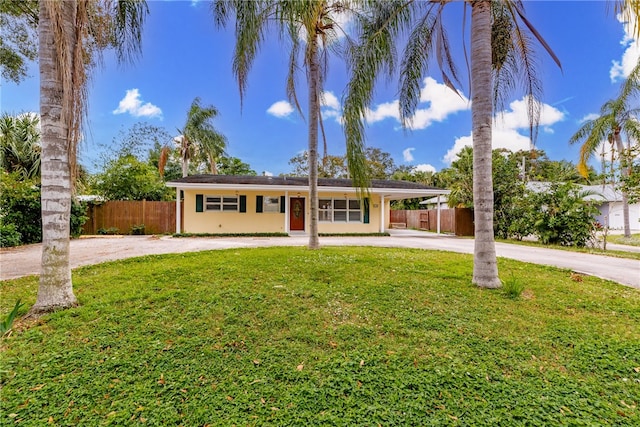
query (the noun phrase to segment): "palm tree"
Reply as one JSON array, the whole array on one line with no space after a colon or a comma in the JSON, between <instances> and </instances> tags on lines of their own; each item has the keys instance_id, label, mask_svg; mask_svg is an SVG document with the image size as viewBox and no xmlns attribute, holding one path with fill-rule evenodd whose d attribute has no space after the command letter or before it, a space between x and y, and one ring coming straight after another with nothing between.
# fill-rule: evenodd
<instances>
[{"instance_id":1,"label":"palm tree","mask_svg":"<svg viewBox=\"0 0 640 427\"><path fill-rule=\"evenodd\" d=\"M528 95L531 135L533 140L540 110L537 98L541 89L533 68L532 36L539 41L559 65L559 61L525 16L522 0L465 0L465 7L471 7L470 58L470 86L472 102L473 166L473 188L475 220L475 237L473 283L482 287L493 288L501 286L498 275L493 228L492 138L493 106L500 107L515 83L521 80ZM367 13L362 14L360 43L353 53L350 65L352 76L347 88L344 104L345 133L347 141L347 154L350 172L363 170L359 164L364 144L364 124L367 108L371 104L375 79L385 70L391 76L395 68L397 55L395 41L398 35L409 34L400 68L400 115L404 125L408 126L420 100L420 84L434 55L441 70L444 83L455 90L455 83L459 82L444 25L442 11L451 1L425 1L397 0L382 2L371 1L367 5ZM357 174L354 178L358 185L366 185L366 176Z\"/></svg>"},{"instance_id":2,"label":"palm tree","mask_svg":"<svg viewBox=\"0 0 640 427\"><path fill-rule=\"evenodd\" d=\"M199 98L195 98L190 107L185 125L182 130L178 130L182 134L180 139L180 157L182 161L182 173L185 178L188 174L190 160L197 154L203 155L209 164L211 174L217 174L217 164L218 160L224 153L227 143L226 137L216 130L211 122L219 113L217 109L213 106L201 107Z\"/></svg>"},{"instance_id":3,"label":"palm tree","mask_svg":"<svg viewBox=\"0 0 640 427\"><path fill-rule=\"evenodd\" d=\"M640 60L638 64L623 84L619 96L615 99L607 101L601 108L599 117L586 122L568 141L572 144L582 142L578 167L579 172L586 177L588 173L587 162L598 150L601 144L607 141L611 146L612 151L616 152L620 163L622 174L628 177L632 172L630 154L632 142L636 144L640 143L640 110L637 106L637 96L640 92ZM624 231L625 237L631 237L630 225L628 195L623 189L622 196ZM623 141L623 134L627 140L627 147Z\"/></svg>"},{"instance_id":4,"label":"palm tree","mask_svg":"<svg viewBox=\"0 0 640 427\"><path fill-rule=\"evenodd\" d=\"M308 157L310 209L309 249L319 249L318 222L318 195L317 190L318 168L318 131L322 124L320 112L323 84L327 72L328 54L342 29L336 20L337 16L349 10L351 2L335 0L275 0L271 1L217 0L214 6L214 13L218 25L225 26L231 14L235 13L236 44L232 70L237 78L242 101L246 90L248 74L257 53L269 30L274 25L278 30L282 39L287 39L290 45L286 90L289 101L302 113L297 97L295 82L296 70L300 69L299 60L304 42L302 65L306 71L308 96Z\"/></svg>"},{"instance_id":5,"label":"palm tree","mask_svg":"<svg viewBox=\"0 0 640 427\"><path fill-rule=\"evenodd\" d=\"M40 144L39 119L37 115L29 114L22 114L17 116L13 116L6 113L0 117L0 167L8 172L17 172L22 179L32 179L39 180L40 176Z\"/></svg>"},{"instance_id":6,"label":"palm tree","mask_svg":"<svg viewBox=\"0 0 640 427\"><path fill-rule=\"evenodd\" d=\"M101 50L110 46L115 46L119 58L130 58L139 52L142 25L148 9L144 0L108 0L91 2L74 0L60 1L41 0L39 4L39 24L40 113L42 146L41 169L41 188L43 235L40 283L35 304L29 312L34 315L74 306L77 302L72 285L69 259L70 213L73 179L76 168L76 148L82 132L82 119L86 109L87 78Z\"/></svg>"}]
</instances>

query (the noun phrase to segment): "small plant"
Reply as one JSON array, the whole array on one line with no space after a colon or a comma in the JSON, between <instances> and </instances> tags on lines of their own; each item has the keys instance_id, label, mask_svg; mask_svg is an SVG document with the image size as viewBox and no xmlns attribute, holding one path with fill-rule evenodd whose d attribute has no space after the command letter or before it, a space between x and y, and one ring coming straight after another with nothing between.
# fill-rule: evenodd
<instances>
[{"instance_id":1,"label":"small plant","mask_svg":"<svg viewBox=\"0 0 640 427\"><path fill-rule=\"evenodd\" d=\"M104 228L100 228L97 230L97 234L100 235L114 235L118 234L119 230L117 227L110 227L106 229Z\"/></svg>"},{"instance_id":2,"label":"small plant","mask_svg":"<svg viewBox=\"0 0 640 427\"><path fill-rule=\"evenodd\" d=\"M137 225L133 225L131 228L131 234L134 235L145 235L145 226L144 224L141 224Z\"/></svg>"},{"instance_id":3,"label":"small plant","mask_svg":"<svg viewBox=\"0 0 640 427\"><path fill-rule=\"evenodd\" d=\"M14 307L4 320L0 321L0 337L3 337L8 334L11 330L15 319L19 310L25 304L20 302L20 299L18 299Z\"/></svg>"},{"instance_id":4,"label":"small plant","mask_svg":"<svg viewBox=\"0 0 640 427\"><path fill-rule=\"evenodd\" d=\"M502 287L503 291L507 297L514 299L519 298L524 290L525 287L523 283L514 276L512 275L511 277L503 282Z\"/></svg>"}]
</instances>

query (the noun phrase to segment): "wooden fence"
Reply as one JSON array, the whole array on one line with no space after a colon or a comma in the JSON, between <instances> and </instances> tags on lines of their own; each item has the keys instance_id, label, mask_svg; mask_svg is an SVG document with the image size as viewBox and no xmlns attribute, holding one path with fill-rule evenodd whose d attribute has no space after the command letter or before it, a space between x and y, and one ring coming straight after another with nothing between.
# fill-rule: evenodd
<instances>
[{"instance_id":1,"label":"wooden fence","mask_svg":"<svg viewBox=\"0 0 640 427\"><path fill-rule=\"evenodd\" d=\"M131 234L134 227L144 226L144 234L155 234L174 233L176 224L176 203L170 201L166 202L150 201L109 201L99 204L89 204L87 211L88 219L83 228L83 234L90 235L99 234L99 230L117 229L117 234Z\"/></svg>"},{"instance_id":2,"label":"wooden fence","mask_svg":"<svg viewBox=\"0 0 640 427\"><path fill-rule=\"evenodd\" d=\"M441 224L440 231L444 233L452 233L458 236L474 236L473 213L471 209L465 208L455 208L453 209L441 209ZM433 231L437 231L437 209L431 209L429 210L392 210L390 216L390 223L405 223L407 228L419 229Z\"/></svg>"}]
</instances>

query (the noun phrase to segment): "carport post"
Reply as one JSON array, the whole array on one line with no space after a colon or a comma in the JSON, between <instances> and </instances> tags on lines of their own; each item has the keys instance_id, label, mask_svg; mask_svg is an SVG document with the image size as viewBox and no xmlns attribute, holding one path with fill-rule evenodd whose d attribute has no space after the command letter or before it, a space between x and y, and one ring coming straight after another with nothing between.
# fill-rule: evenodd
<instances>
[{"instance_id":1,"label":"carport post","mask_svg":"<svg viewBox=\"0 0 640 427\"><path fill-rule=\"evenodd\" d=\"M180 188L176 187L176 234L180 234L181 232L181 226L180 228L181 220L181 207L180 192L181 194Z\"/></svg>"},{"instance_id":2,"label":"carport post","mask_svg":"<svg viewBox=\"0 0 640 427\"><path fill-rule=\"evenodd\" d=\"M440 234L441 230L441 213L440 198L440 194L438 194L437 197L437 234Z\"/></svg>"},{"instance_id":3,"label":"carport post","mask_svg":"<svg viewBox=\"0 0 640 427\"><path fill-rule=\"evenodd\" d=\"M380 206L380 232L383 233L385 232L385 200L384 195L381 195Z\"/></svg>"}]
</instances>

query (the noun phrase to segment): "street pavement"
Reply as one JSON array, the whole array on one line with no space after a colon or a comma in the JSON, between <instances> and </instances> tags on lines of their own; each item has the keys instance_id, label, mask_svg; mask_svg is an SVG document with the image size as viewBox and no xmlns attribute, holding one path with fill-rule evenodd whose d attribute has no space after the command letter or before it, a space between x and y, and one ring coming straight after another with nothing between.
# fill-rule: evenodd
<instances>
[{"instance_id":1,"label":"street pavement","mask_svg":"<svg viewBox=\"0 0 640 427\"><path fill-rule=\"evenodd\" d=\"M191 252L207 250L280 246L306 246L309 237L303 236L261 238L257 237L225 238L175 238L168 236L96 236L71 240L70 261L72 268L109 261L144 255ZM629 259L504 243L496 243L497 256L532 263L553 266L613 281L640 290L640 261ZM398 247L448 251L473 254L474 239L469 238L460 238L448 235L409 230L390 230L391 237L320 237L321 246L359 246ZM29 275L38 275L40 270L41 245L36 244L0 250L0 281ZM625 249L634 250L638 248L608 245L608 249Z\"/></svg>"}]
</instances>

